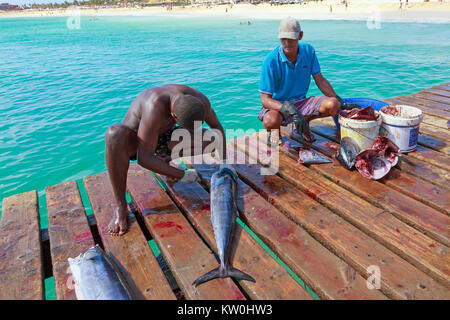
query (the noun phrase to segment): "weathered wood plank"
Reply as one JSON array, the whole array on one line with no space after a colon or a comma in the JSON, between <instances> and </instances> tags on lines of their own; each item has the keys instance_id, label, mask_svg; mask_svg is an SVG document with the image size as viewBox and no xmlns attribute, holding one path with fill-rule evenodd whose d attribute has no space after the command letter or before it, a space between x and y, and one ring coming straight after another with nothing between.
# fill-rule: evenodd
<instances>
[{"instance_id":1,"label":"weathered wood plank","mask_svg":"<svg viewBox=\"0 0 450 320\"><path fill-rule=\"evenodd\" d=\"M411 174L441 187L442 189L450 190L450 183L449 185L450 177L450 173L446 170L436 167L411 157L402 157L396 167L403 171L407 172Z\"/></svg>"},{"instance_id":2,"label":"weathered wood plank","mask_svg":"<svg viewBox=\"0 0 450 320\"><path fill-rule=\"evenodd\" d=\"M444 85L441 85L433 87L435 89L447 91L450 91L450 85L446 84L442 84Z\"/></svg>"},{"instance_id":3,"label":"weathered wood plank","mask_svg":"<svg viewBox=\"0 0 450 320\"><path fill-rule=\"evenodd\" d=\"M68 258L74 258L96 244L95 243L88 222L76 181L71 181L52 186L46 188L46 198L48 222L49 226L48 228L55 286L55 291L56 299L61 300L77 300L74 288L71 282L71 274L68 261Z\"/></svg>"},{"instance_id":4,"label":"weathered wood plank","mask_svg":"<svg viewBox=\"0 0 450 320\"><path fill-rule=\"evenodd\" d=\"M449 237L450 223L450 217L412 198L407 196L400 191L394 190L379 181L369 180L361 176L357 170L350 171L345 168L336 160L332 158L339 145L317 135L316 140L312 145L313 148L333 159L333 163L310 165L309 168L313 169L331 180L363 198L374 205L389 211L393 215L434 239L448 246L450 243ZM294 159L292 165L295 165L295 162L298 158L298 150L294 149L281 148L282 152L286 153L290 158ZM421 199L423 191L429 191L426 189L422 189L422 184L429 184L418 180L414 186L417 193L417 197ZM410 176L399 170L392 169L389 175L393 174L407 181ZM290 135L289 129L282 130L284 143L292 141L288 138ZM408 186L404 188L410 193L414 190ZM260 133L260 138L265 139L264 133ZM448 205L448 199L442 199L446 201ZM396 180L391 181L394 185ZM443 208L448 210L448 206Z\"/></svg>"},{"instance_id":5,"label":"weathered wood plank","mask_svg":"<svg viewBox=\"0 0 450 320\"><path fill-rule=\"evenodd\" d=\"M353 225L301 192L291 184L276 175L260 175L260 165L247 166L244 171L237 167L240 178L291 219L307 230L312 236L347 262L366 278L369 266L378 266L381 271L381 290L390 297L397 299L450 299L450 294L448 288L413 266L357 228ZM244 142L240 139L238 148L245 147Z\"/></svg>"},{"instance_id":6,"label":"weathered wood plank","mask_svg":"<svg viewBox=\"0 0 450 320\"><path fill-rule=\"evenodd\" d=\"M403 157L412 157L429 163L440 168L450 171L450 161L447 155L420 145L418 145L415 151L403 155ZM310 125L311 129L314 133L320 134L336 142L341 141L337 135L337 131L334 125L330 125L331 119L326 119L318 119L311 121Z\"/></svg>"},{"instance_id":7,"label":"weathered wood plank","mask_svg":"<svg viewBox=\"0 0 450 320\"><path fill-rule=\"evenodd\" d=\"M108 234L107 228L114 211L113 195L107 172L103 172L83 179L91 206L106 253L112 258L130 288L134 299L176 299L171 289L136 220L130 213L129 218L129 228L126 234L119 237Z\"/></svg>"},{"instance_id":8,"label":"weathered wood plank","mask_svg":"<svg viewBox=\"0 0 450 320\"><path fill-rule=\"evenodd\" d=\"M447 90L442 90L438 88L427 88L429 89L425 89L418 92L421 93L426 93L441 96L448 98L450 98L450 92Z\"/></svg>"},{"instance_id":9,"label":"weathered wood plank","mask_svg":"<svg viewBox=\"0 0 450 320\"><path fill-rule=\"evenodd\" d=\"M243 300L245 297L231 278L221 279L215 279L195 287L192 284L195 279L219 265L213 254L197 234L186 219L159 185L153 175L135 163L129 168L128 189L133 200L146 225L159 247L185 295L189 299L230 300Z\"/></svg>"},{"instance_id":10,"label":"weathered wood plank","mask_svg":"<svg viewBox=\"0 0 450 320\"><path fill-rule=\"evenodd\" d=\"M38 197L36 191L31 191L4 198L2 204L2 214L0 224L0 300L39 300L44 299L44 287L42 251L40 237L40 231Z\"/></svg>"},{"instance_id":11,"label":"weathered wood plank","mask_svg":"<svg viewBox=\"0 0 450 320\"><path fill-rule=\"evenodd\" d=\"M444 107L446 110L450 110L450 98L445 97L433 94L431 94L423 92L418 92L420 93L412 94L413 97L419 97L428 100L436 102L442 103Z\"/></svg>"},{"instance_id":12,"label":"weathered wood plank","mask_svg":"<svg viewBox=\"0 0 450 320\"><path fill-rule=\"evenodd\" d=\"M284 268L277 263L240 225L236 223L236 246L232 261L233 266L251 275L257 282L240 281L240 284L252 299L266 300L269 299L291 299L311 300L312 296L295 281ZM210 194L197 183L191 183L191 184L180 182L173 184L166 182L164 177L160 177L169 193L177 204L184 210L188 218L208 244L211 247L217 252L213 229L210 220Z\"/></svg>"},{"instance_id":13,"label":"weathered wood plank","mask_svg":"<svg viewBox=\"0 0 450 320\"><path fill-rule=\"evenodd\" d=\"M277 174L319 202L332 210L405 259L426 273L445 284L450 286L450 254L447 246L438 243L399 220L391 214L384 210L374 206L308 168L301 166L293 166L286 154L280 153L279 158L279 170ZM256 137L248 137L251 152L255 153ZM246 140L240 141L238 137L236 144L240 149ZM264 146L260 144L260 152L265 153ZM253 154L254 159L259 155Z\"/></svg>"},{"instance_id":14,"label":"weathered wood plank","mask_svg":"<svg viewBox=\"0 0 450 320\"><path fill-rule=\"evenodd\" d=\"M420 105L413 101L407 101L399 99L395 99L391 98L393 99L388 99L382 100L385 102L390 104L391 105L408 105L419 108L422 112L423 114L423 118L422 123L427 123L443 129L448 129L448 121L445 117L435 116L433 111L435 110ZM447 114L450 116L450 113Z\"/></svg>"},{"instance_id":15,"label":"weathered wood plank","mask_svg":"<svg viewBox=\"0 0 450 320\"><path fill-rule=\"evenodd\" d=\"M399 104L405 104L417 107L425 113L432 115L436 117L440 117L447 120L450 116L450 112L443 107L441 103L431 101L423 99L418 97L414 97L405 95L401 95L390 99L394 100L398 100L404 102Z\"/></svg>"},{"instance_id":16,"label":"weathered wood plank","mask_svg":"<svg viewBox=\"0 0 450 320\"><path fill-rule=\"evenodd\" d=\"M300 278L322 298L327 299L385 299L386 297L376 290L369 290L363 277L354 271L354 269L323 246L302 228L289 219L267 202L263 197L239 179L238 209L241 213L241 217L247 224ZM203 182L209 186L211 176L217 169L218 165L194 165L183 159L187 165L192 166L200 173ZM245 170L246 164L233 165L240 170ZM229 154L229 160L234 154ZM229 152L233 148L228 148Z\"/></svg>"},{"instance_id":17,"label":"weathered wood plank","mask_svg":"<svg viewBox=\"0 0 450 320\"><path fill-rule=\"evenodd\" d=\"M420 125L419 132L426 135L437 138L437 139L442 140L442 143L445 144L446 150L448 150L447 144L450 140L450 135L449 130L425 123L421 123ZM432 148L435 144L439 145L439 143L434 142L431 144Z\"/></svg>"}]
</instances>

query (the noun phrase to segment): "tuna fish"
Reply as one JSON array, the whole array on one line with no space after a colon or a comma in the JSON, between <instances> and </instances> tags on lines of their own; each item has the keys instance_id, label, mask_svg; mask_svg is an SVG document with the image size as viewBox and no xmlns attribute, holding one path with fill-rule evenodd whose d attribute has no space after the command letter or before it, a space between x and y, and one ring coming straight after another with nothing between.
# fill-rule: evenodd
<instances>
[{"instance_id":1,"label":"tuna fish","mask_svg":"<svg viewBox=\"0 0 450 320\"><path fill-rule=\"evenodd\" d=\"M299 150L299 155L298 164L316 164L327 163L331 163L332 161L323 155L319 153L308 148L303 148Z\"/></svg>"},{"instance_id":2,"label":"tuna fish","mask_svg":"<svg viewBox=\"0 0 450 320\"><path fill-rule=\"evenodd\" d=\"M131 300L131 296L127 288L125 283L122 279L112 263L101 248L98 245L89 249L75 258L68 258L70 267L75 284L75 291L78 300Z\"/></svg>"},{"instance_id":3,"label":"tuna fish","mask_svg":"<svg viewBox=\"0 0 450 320\"><path fill-rule=\"evenodd\" d=\"M340 144L336 157L341 164L348 169L350 169L354 166L355 162L355 159L357 155L359 150L357 146L353 143L351 139L347 137L343 137L345 138L342 138Z\"/></svg>"},{"instance_id":4,"label":"tuna fish","mask_svg":"<svg viewBox=\"0 0 450 320\"><path fill-rule=\"evenodd\" d=\"M246 280L254 282L256 281L249 275L231 266L230 261L230 256L232 245L231 239L234 233L236 218L238 215L236 204L236 176L232 169L225 168L215 173L214 173L211 179L211 221L213 228L220 262L220 266L208 272L194 281L192 285L196 286L200 284L216 278L221 278L232 277L238 280Z\"/></svg>"}]
</instances>

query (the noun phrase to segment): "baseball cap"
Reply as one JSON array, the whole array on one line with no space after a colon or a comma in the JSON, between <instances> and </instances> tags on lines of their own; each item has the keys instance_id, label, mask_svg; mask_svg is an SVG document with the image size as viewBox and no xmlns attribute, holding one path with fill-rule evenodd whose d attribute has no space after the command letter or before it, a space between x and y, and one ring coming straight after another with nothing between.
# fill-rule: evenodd
<instances>
[{"instance_id":1,"label":"baseball cap","mask_svg":"<svg viewBox=\"0 0 450 320\"><path fill-rule=\"evenodd\" d=\"M290 39L298 39L301 30L299 22L294 18L290 17L287 17L281 21L280 26L279 24L278 38L281 39L285 38Z\"/></svg>"}]
</instances>

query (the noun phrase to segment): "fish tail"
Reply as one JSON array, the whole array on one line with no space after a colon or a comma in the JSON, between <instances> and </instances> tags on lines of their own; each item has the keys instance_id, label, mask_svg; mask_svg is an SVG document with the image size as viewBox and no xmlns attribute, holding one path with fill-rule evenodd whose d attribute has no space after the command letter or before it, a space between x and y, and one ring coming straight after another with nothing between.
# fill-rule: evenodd
<instances>
[{"instance_id":1,"label":"fish tail","mask_svg":"<svg viewBox=\"0 0 450 320\"><path fill-rule=\"evenodd\" d=\"M206 282L219 277L221 276L220 267L219 267L210 271L196 279L192 284L192 285L197 286L202 283Z\"/></svg>"},{"instance_id":2,"label":"fish tail","mask_svg":"<svg viewBox=\"0 0 450 320\"><path fill-rule=\"evenodd\" d=\"M238 269L231 267L227 269L219 267L217 268L212 270L207 273L196 279L193 283L194 286L198 286L200 284L211 280L217 278L223 278L232 277L236 279L237 280L245 280L249 281L256 282L251 276L243 272Z\"/></svg>"},{"instance_id":3,"label":"fish tail","mask_svg":"<svg viewBox=\"0 0 450 320\"><path fill-rule=\"evenodd\" d=\"M228 272L228 276L235 278L237 280L245 280L253 282L257 282L254 279L254 278L247 274L236 268L231 267L229 271Z\"/></svg>"}]
</instances>

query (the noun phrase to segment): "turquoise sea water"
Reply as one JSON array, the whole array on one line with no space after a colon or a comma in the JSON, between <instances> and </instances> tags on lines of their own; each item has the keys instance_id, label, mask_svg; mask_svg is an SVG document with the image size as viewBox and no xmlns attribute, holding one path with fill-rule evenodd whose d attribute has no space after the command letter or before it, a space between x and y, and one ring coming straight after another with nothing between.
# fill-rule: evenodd
<instances>
[{"instance_id":1,"label":"turquoise sea water","mask_svg":"<svg viewBox=\"0 0 450 320\"><path fill-rule=\"evenodd\" d=\"M104 133L110 125L120 122L134 98L143 90L151 86L167 83L181 83L195 87L208 96L225 128L262 128L256 117L260 109L258 87L260 67L265 56L278 44L277 33L278 21L256 20L249 26L236 19L214 19L149 17L82 17L80 30L67 29L66 18L0 18L0 198L35 189L39 191L42 216L41 226L46 227L44 187L104 171ZM365 22L351 21L304 21L301 26L305 33L304 40L315 47L323 73L342 97L370 97L379 99L409 93L449 81L450 25L439 24L382 23L379 30L368 30ZM318 95L319 91L312 82L310 95Z\"/></svg>"}]
</instances>

